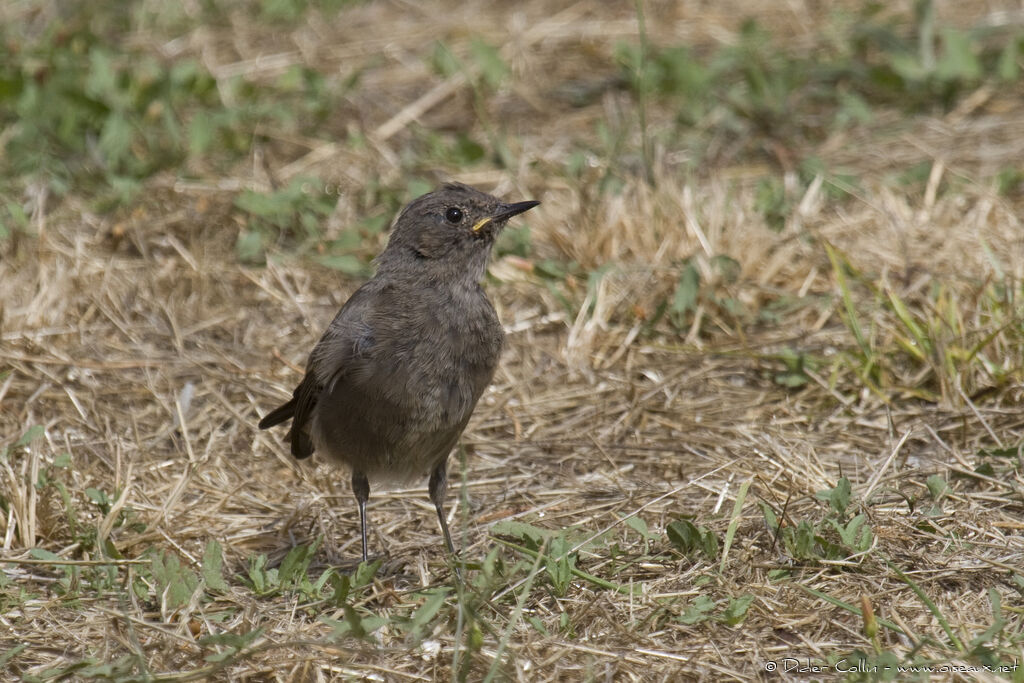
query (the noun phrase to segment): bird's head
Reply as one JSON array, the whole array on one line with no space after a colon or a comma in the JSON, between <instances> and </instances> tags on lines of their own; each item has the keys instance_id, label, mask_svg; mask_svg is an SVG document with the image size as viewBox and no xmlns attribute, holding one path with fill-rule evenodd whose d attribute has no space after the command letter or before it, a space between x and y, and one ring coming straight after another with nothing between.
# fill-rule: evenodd
<instances>
[{"instance_id":1,"label":"bird's head","mask_svg":"<svg viewBox=\"0 0 1024 683\"><path fill-rule=\"evenodd\" d=\"M438 274L450 278L465 276L477 281L483 277L492 245L498 235L509 219L538 205L538 201L504 203L497 198L468 186L456 183L449 183L436 190L417 198L404 209L394 224L388 246L378 258L378 264L381 270L399 267L409 274Z\"/></svg>"}]
</instances>

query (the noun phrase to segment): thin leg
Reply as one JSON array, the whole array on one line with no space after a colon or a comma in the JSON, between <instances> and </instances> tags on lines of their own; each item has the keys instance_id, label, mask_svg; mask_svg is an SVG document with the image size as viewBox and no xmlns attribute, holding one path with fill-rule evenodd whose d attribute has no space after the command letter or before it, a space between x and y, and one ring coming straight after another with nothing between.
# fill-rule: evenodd
<instances>
[{"instance_id":1,"label":"thin leg","mask_svg":"<svg viewBox=\"0 0 1024 683\"><path fill-rule=\"evenodd\" d=\"M367 541L367 529L366 506L369 497L370 489L369 483L366 475L361 472L354 470L352 474L352 488L358 503L361 530L362 552L362 558L363 562L368 562Z\"/></svg>"},{"instance_id":2,"label":"thin leg","mask_svg":"<svg viewBox=\"0 0 1024 683\"><path fill-rule=\"evenodd\" d=\"M443 534L448 552L454 558L455 552L445 515L443 506L446 490L447 483L446 460L442 460L435 468L431 474L428 487L430 497L435 507Z\"/></svg>"}]
</instances>

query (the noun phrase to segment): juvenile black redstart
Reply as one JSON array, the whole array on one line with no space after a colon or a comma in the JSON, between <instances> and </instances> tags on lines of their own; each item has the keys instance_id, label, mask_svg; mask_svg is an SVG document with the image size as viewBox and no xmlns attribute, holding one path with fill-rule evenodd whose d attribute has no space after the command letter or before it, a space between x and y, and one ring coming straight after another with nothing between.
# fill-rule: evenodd
<instances>
[{"instance_id":1,"label":"juvenile black redstart","mask_svg":"<svg viewBox=\"0 0 1024 683\"><path fill-rule=\"evenodd\" d=\"M508 204L471 187L453 182L416 199L401 212L385 250L376 258L377 274L357 290L341 308L309 356L304 377L289 400L258 422L262 430L292 419L289 435L293 457L306 459L315 449L352 470L352 486L359 508L363 561L367 560L366 506L371 480L398 483L429 474L429 495L435 507L448 551L455 554L443 507L447 481L446 461L498 365L505 333L481 284L495 239L509 219L540 204L536 200Z\"/></svg>"}]
</instances>

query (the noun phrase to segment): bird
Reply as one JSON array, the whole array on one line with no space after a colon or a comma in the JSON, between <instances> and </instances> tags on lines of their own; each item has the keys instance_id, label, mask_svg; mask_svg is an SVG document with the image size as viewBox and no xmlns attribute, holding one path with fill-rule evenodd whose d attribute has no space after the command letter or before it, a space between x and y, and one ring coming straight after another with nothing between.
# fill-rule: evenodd
<instances>
[{"instance_id":1,"label":"bird","mask_svg":"<svg viewBox=\"0 0 1024 683\"><path fill-rule=\"evenodd\" d=\"M288 433L291 453L297 460L309 457L314 451L351 470L351 486L358 506L363 562L368 561L366 507L371 483L401 484L429 474L428 488L450 556L456 556L444 510L448 458L496 370L504 342L504 329L482 286L493 245L508 220L540 204L534 200L509 203L467 185L451 182L413 200L397 215L386 248L376 257L376 274L356 290L341 307L308 357L304 377L294 390L292 398L263 417L257 427L267 429L291 420Z\"/></svg>"}]
</instances>

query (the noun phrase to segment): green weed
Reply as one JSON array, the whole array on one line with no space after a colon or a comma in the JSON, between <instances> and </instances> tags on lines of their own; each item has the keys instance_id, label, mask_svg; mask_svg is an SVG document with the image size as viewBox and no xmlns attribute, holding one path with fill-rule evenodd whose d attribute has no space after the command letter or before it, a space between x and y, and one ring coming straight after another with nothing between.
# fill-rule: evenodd
<instances>
[{"instance_id":1,"label":"green weed","mask_svg":"<svg viewBox=\"0 0 1024 683\"><path fill-rule=\"evenodd\" d=\"M521 522L510 521L495 524L492 530L495 539L512 549L519 551L534 559L540 558L548 580L554 594L559 597L565 596L574 580L581 579L598 587L628 594L632 589L597 577L578 568L577 564L579 551L602 543L603 534L595 536L583 530L574 528L552 531ZM520 543L514 543L500 537L509 536L519 539Z\"/></svg>"},{"instance_id":2,"label":"green weed","mask_svg":"<svg viewBox=\"0 0 1024 683\"><path fill-rule=\"evenodd\" d=\"M833 655L828 658L829 663L851 673L850 680L928 680L934 675L946 675L957 672L976 670L999 675L1016 680L1020 645L1024 640L1024 634L1013 631L1003 613L1002 596L993 588L989 588L987 595L992 613L991 623L982 631L959 635L954 630L948 620L922 588L894 565L890 564L890 568L916 595L942 629L948 639L944 642L906 631L892 622L882 619L866 618L866 624L873 622L910 640L911 646L902 655L883 648L878 638L872 637L874 651L858 649L850 653ZM864 610L811 589L803 588L808 592L844 610L864 617ZM921 651L926 644L932 656L925 657ZM861 602L870 606L866 598Z\"/></svg>"},{"instance_id":3,"label":"green weed","mask_svg":"<svg viewBox=\"0 0 1024 683\"><path fill-rule=\"evenodd\" d=\"M916 3L917 12L912 18L885 11L882 3L863 3L856 11L835 12L829 29L813 51L797 54L752 20L743 25L737 42L702 54L686 45L652 47L643 40L617 45L615 56L623 78L638 100L637 121L646 140L644 110L657 102L675 107L677 129L658 132L662 139L681 138L685 147L695 152L694 163L707 161L708 144L722 134L746 144L741 149L756 155L777 145L796 151L827 136L834 129L869 123L876 107L895 107L905 111L953 107L961 96L985 81L1016 82L1020 77L1019 61L1024 35L981 28L968 30L936 25L931 0ZM778 224L786 208L778 187L765 185L758 197L771 223Z\"/></svg>"},{"instance_id":4,"label":"green weed","mask_svg":"<svg viewBox=\"0 0 1024 683\"><path fill-rule=\"evenodd\" d=\"M999 389L1021 376L1022 358L1018 352L1024 339L1024 314L1012 283L985 282L975 285L965 294L951 284L936 282L922 295L906 300L888 282L880 282L853 267L846 256L827 243L825 248L831 262L841 301L841 316L856 345L840 356L840 362L853 371L859 380L876 395L887 401L898 395L907 395L932 402L956 406L980 390Z\"/></svg>"},{"instance_id":5,"label":"green weed","mask_svg":"<svg viewBox=\"0 0 1024 683\"><path fill-rule=\"evenodd\" d=\"M730 598L722 600L716 600L706 595L700 595L696 597L692 601L676 619L681 623L687 625L693 625L709 621L715 621L730 626L736 626L744 620L754 599L753 594L745 594L737 598Z\"/></svg>"},{"instance_id":6,"label":"green weed","mask_svg":"<svg viewBox=\"0 0 1024 683\"><path fill-rule=\"evenodd\" d=\"M301 178L293 181L287 186L276 191L265 193L247 190L238 195L235 200L235 206L247 215L247 227L240 232L236 245L236 253L241 262L258 263L264 261L266 248L275 241L286 240L299 244L307 244L320 238L322 221L333 210L333 203L328 195L322 191L323 184L313 179Z\"/></svg>"},{"instance_id":7,"label":"green weed","mask_svg":"<svg viewBox=\"0 0 1024 683\"><path fill-rule=\"evenodd\" d=\"M874 535L865 513L849 515L852 487L848 478L841 477L835 487L817 492L816 498L829 504L829 512L816 519L787 520L786 524L781 524L776 511L768 504L762 501L761 506L768 528L788 555L797 561L842 560L870 549L874 541Z\"/></svg>"},{"instance_id":8,"label":"green weed","mask_svg":"<svg viewBox=\"0 0 1024 683\"><path fill-rule=\"evenodd\" d=\"M0 30L10 58L0 61L0 124L9 128L0 160L0 176L16 182L10 191L33 179L44 182L58 198L74 185L76 193L97 199L100 209L133 202L141 189L143 181L164 169L187 175L194 162L215 168L250 152L260 128L300 131L320 123L331 107L334 89L343 90L346 84L329 84L319 72L297 66L285 72L275 83L258 85L236 78L218 81L193 58L163 59L121 40L142 17L114 7L99 11L78 7L69 8L61 23L36 32L15 22ZM4 232L10 233L21 217L15 204L8 203Z\"/></svg>"},{"instance_id":9,"label":"green weed","mask_svg":"<svg viewBox=\"0 0 1024 683\"><path fill-rule=\"evenodd\" d=\"M719 554L719 541L714 532L702 527L698 527L688 520L677 520L667 525L666 533L669 540L674 547L685 555L692 558L703 556L707 561L711 562L717 559Z\"/></svg>"}]
</instances>

